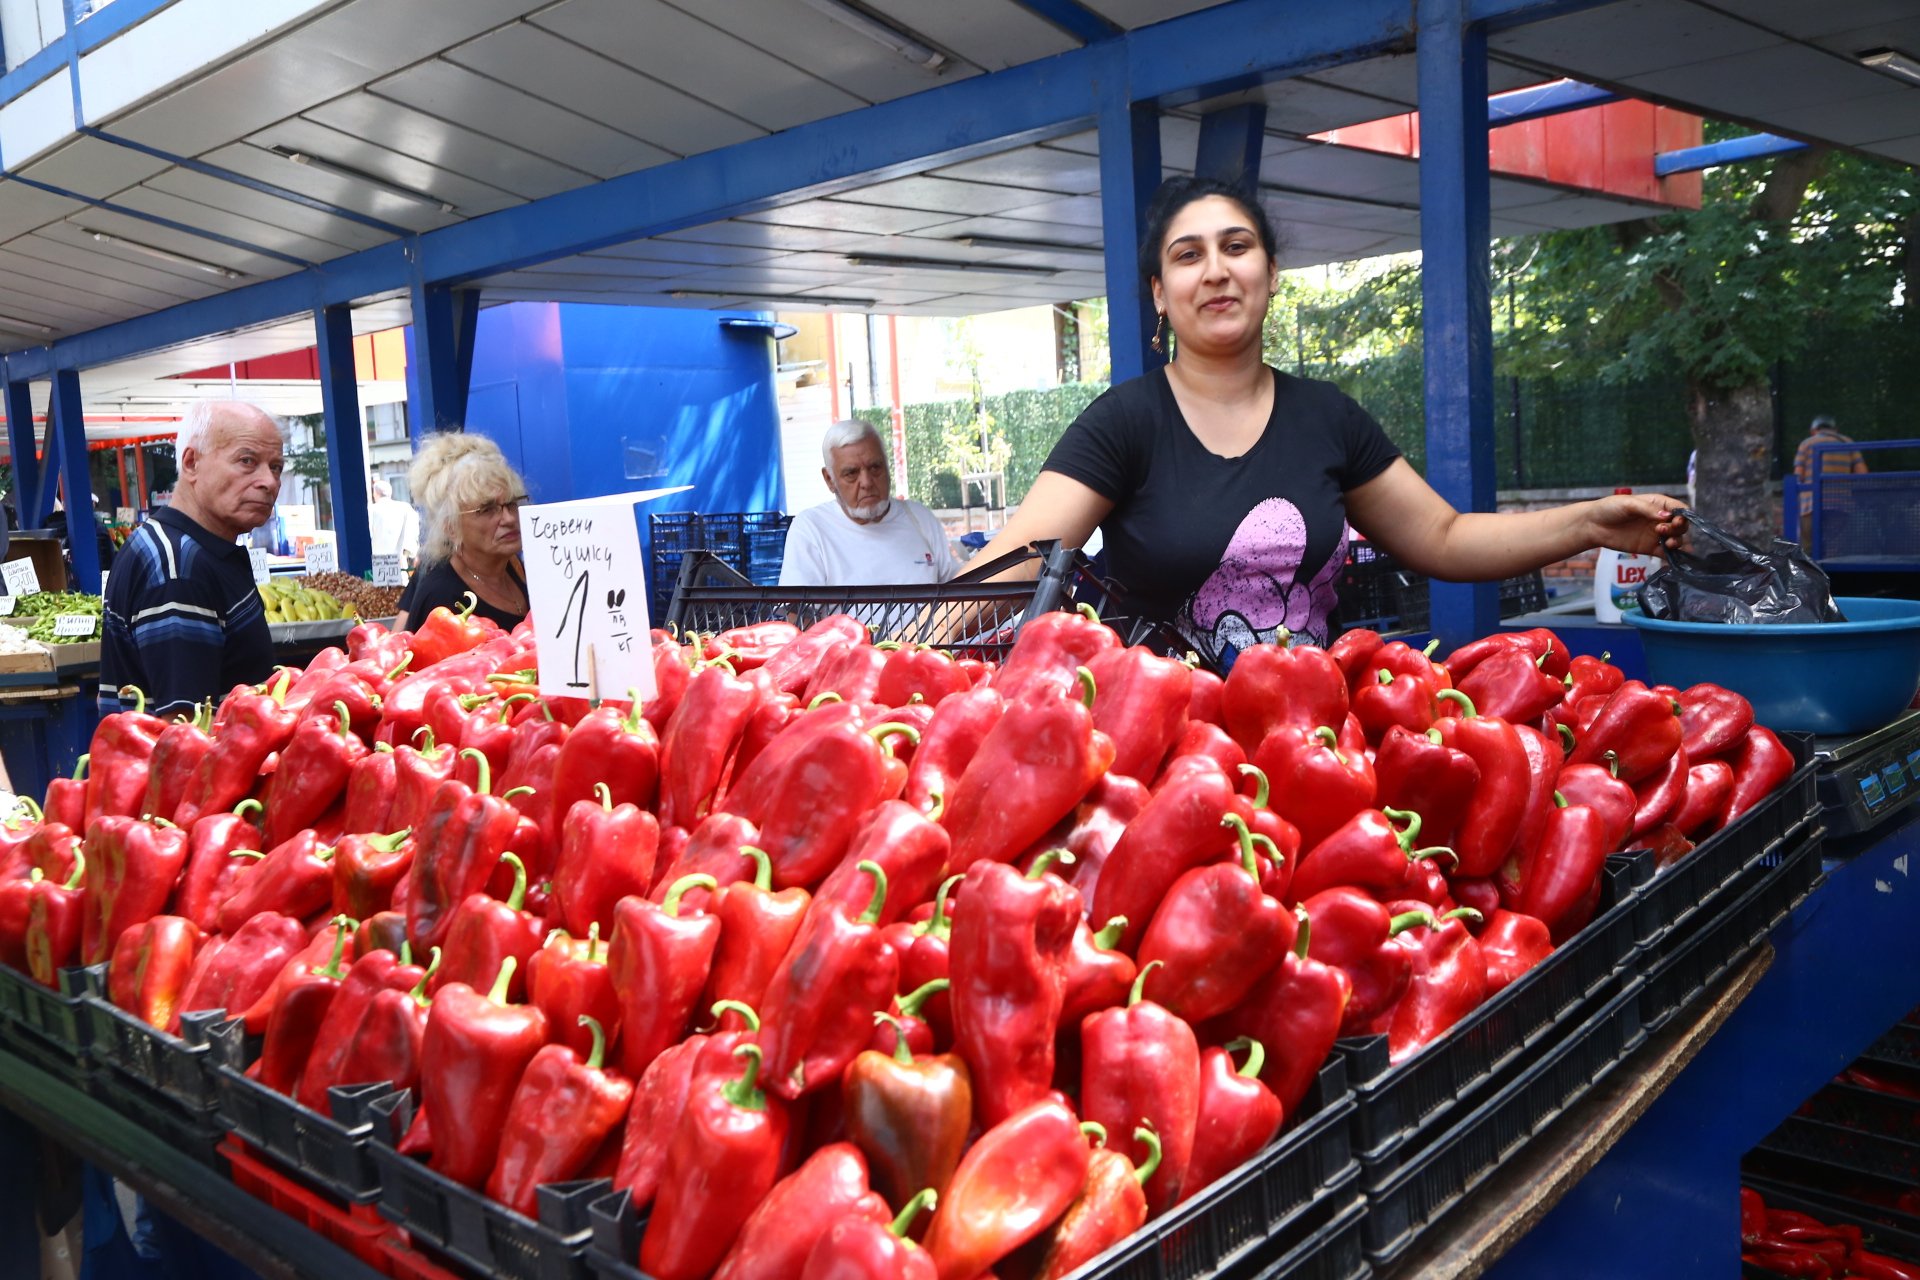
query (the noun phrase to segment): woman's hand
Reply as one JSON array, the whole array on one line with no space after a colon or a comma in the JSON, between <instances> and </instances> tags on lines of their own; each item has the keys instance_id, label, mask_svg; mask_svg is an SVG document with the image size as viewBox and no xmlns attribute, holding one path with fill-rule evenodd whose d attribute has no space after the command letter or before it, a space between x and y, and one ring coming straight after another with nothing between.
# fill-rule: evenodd
<instances>
[{"instance_id":1,"label":"woman's hand","mask_svg":"<svg viewBox=\"0 0 1920 1280\"><path fill-rule=\"evenodd\" d=\"M1634 554L1655 554L1664 549L1676 549L1682 547L1688 524L1678 513L1683 503L1662 494L1614 494L1591 503L1592 544Z\"/></svg>"}]
</instances>

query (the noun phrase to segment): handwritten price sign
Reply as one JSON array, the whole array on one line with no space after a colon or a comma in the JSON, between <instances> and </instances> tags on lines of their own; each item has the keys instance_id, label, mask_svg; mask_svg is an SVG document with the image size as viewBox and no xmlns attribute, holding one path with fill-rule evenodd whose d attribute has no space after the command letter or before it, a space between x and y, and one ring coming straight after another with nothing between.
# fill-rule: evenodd
<instances>
[{"instance_id":1,"label":"handwritten price sign","mask_svg":"<svg viewBox=\"0 0 1920 1280\"><path fill-rule=\"evenodd\" d=\"M539 689L544 695L625 699L636 689L642 702L655 694L644 571L635 505L673 490L660 490L520 508L530 610L538 631Z\"/></svg>"}]
</instances>

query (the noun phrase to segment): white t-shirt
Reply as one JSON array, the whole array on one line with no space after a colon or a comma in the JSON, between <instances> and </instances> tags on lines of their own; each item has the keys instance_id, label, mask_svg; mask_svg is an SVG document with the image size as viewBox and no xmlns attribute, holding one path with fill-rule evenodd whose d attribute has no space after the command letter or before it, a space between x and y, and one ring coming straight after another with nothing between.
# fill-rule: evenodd
<instances>
[{"instance_id":1,"label":"white t-shirt","mask_svg":"<svg viewBox=\"0 0 1920 1280\"><path fill-rule=\"evenodd\" d=\"M942 524L923 504L895 497L886 515L873 524L857 524L833 501L796 513L788 530L780 585L817 585L928 584L947 581L959 571Z\"/></svg>"},{"instance_id":2,"label":"white t-shirt","mask_svg":"<svg viewBox=\"0 0 1920 1280\"><path fill-rule=\"evenodd\" d=\"M419 536L418 514L411 505L388 498L371 501L368 510L372 552L377 555L417 555Z\"/></svg>"}]
</instances>

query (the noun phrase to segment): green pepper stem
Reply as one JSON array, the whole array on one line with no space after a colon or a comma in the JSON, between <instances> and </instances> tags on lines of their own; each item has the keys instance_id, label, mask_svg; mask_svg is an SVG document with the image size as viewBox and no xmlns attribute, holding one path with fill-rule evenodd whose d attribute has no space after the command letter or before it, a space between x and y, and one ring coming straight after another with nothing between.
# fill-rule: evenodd
<instances>
[{"instance_id":1,"label":"green pepper stem","mask_svg":"<svg viewBox=\"0 0 1920 1280\"><path fill-rule=\"evenodd\" d=\"M403 845L412 832L410 826L391 833L371 835L364 837L366 843L378 851L384 853L394 853Z\"/></svg>"},{"instance_id":2,"label":"green pepper stem","mask_svg":"<svg viewBox=\"0 0 1920 1280\"><path fill-rule=\"evenodd\" d=\"M947 908L952 889L964 879L964 874L954 874L945 879L938 888L934 902L934 910L929 919L914 929L916 936L930 936L938 940L946 940L951 935L951 919Z\"/></svg>"},{"instance_id":3,"label":"green pepper stem","mask_svg":"<svg viewBox=\"0 0 1920 1280\"><path fill-rule=\"evenodd\" d=\"M914 726L900 721L889 721L873 727L866 732L888 755L892 755L891 739L897 736L906 738L917 747L921 738L920 731Z\"/></svg>"},{"instance_id":4,"label":"green pepper stem","mask_svg":"<svg viewBox=\"0 0 1920 1280\"><path fill-rule=\"evenodd\" d=\"M588 948L586 958L589 963L599 962L599 952L600 940L599 934L600 926L596 919L590 923L588 939Z\"/></svg>"},{"instance_id":5,"label":"green pepper stem","mask_svg":"<svg viewBox=\"0 0 1920 1280\"><path fill-rule=\"evenodd\" d=\"M436 945L430 952L430 963L424 971L421 978L410 994L415 1001L423 1005L427 1004L426 991L429 983L440 967L442 956L442 949Z\"/></svg>"},{"instance_id":6,"label":"green pepper stem","mask_svg":"<svg viewBox=\"0 0 1920 1280\"><path fill-rule=\"evenodd\" d=\"M90 764L90 753L83 753L77 759L71 778L75 781L85 780Z\"/></svg>"},{"instance_id":7,"label":"green pepper stem","mask_svg":"<svg viewBox=\"0 0 1920 1280\"><path fill-rule=\"evenodd\" d=\"M118 692L123 695L130 692L136 699L135 714L144 714L148 697L140 687L129 684L121 687ZM283 685L285 680L284 674L282 679Z\"/></svg>"},{"instance_id":8,"label":"green pepper stem","mask_svg":"<svg viewBox=\"0 0 1920 1280\"><path fill-rule=\"evenodd\" d=\"M1320 741L1336 758L1343 766L1346 762L1346 757L1338 748L1338 736L1335 730L1329 726L1318 726L1310 736Z\"/></svg>"},{"instance_id":9,"label":"green pepper stem","mask_svg":"<svg viewBox=\"0 0 1920 1280\"><path fill-rule=\"evenodd\" d=\"M726 1012L732 1012L741 1016L749 1031L757 1033L761 1027L761 1021L755 1009L741 1001L728 999L715 1002L710 1011L717 1024Z\"/></svg>"},{"instance_id":10,"label":"green pepper stem","mask_svg":"<svg viewBox=\"0 0 1920 1280\"><path fill-rule=\"evenodd\" d=\"M1265 771L1256 765L1249 763L1243 763L1237 766L1239 773L1244 777L1253 777L1256 783L1256 791L1252 801L1252 807L1257 810L1269 808L1270 792L1270 781Z\"/></svg>"},{"instance_id":11,"label":"green pepper stem","mask_svg":"<svg viewBox=\"0 0 1920 1280\"><path fill-rule=\"evenodd\" d=\"M1463 718L1473 718L1478 714L1474 703L1468 696L1457 689L1442 690L1436 697L1436 701L1448 701L1456 703L1463 708Z\"/></svg>"},{"instance_id":12,"label":"green pepper stem","mask_svg":"<svg viewBox=\"0 0 1920 1280\"><path fill-rule=\"evenodd\" d=\"M638 734L644 718L640 690L631 686L627 691L630 706L628 715L622 718L622 727L626 732Z\"/></svg>"},{"instance_id":13,"label":"green pepper stem","mask_svg":"<svg viewBox=\"0 0 1920 1280\"><path fill-rule=\"evenodd\" d=\"M261 801L252 797L242 800L235 805L231 812L237 816L246 817L253 813L264 813L264 807Z\"/></svg>"},{"instance_id":14,"label":"green pepper stem","mask_svg":"<svg viewBox=\"0 0 1920 1280\"><path fill-rule=\"evenodd\" d=\"M1297 929L1294 953L1297 959L1304 961L1308 958L1311 930L1311 917L1303 906L1296 906L1295 910Z\"/></svg>"},{"instance_id":15,"label":"green pepper stem","mask_svg":"<svg viewBox=\"0 0 1920 1280\"><path fill-rule=\"evenodd\" d=\"M600 1021L589 1014L580 1014L576 1024L589 1028L593 1038L593 1045L585 1064L588 1069L597 1070L603 1066L606 1047L606 1033Z\"/></svg>"},{"instance_id":16,"label":"green pepper stem","mask_svg":"<svg viewBox=\"0 0 1920 1280\"><path fill-rule=\"evenodd\" d=\"M508 863L514 870L514 883L506 904L511 911L523 911L528 885L527 869L523 860L516 854L511 851L504 851L499 860Z\"/></svg>"},{"instance_id":17,"label":"green pepper stem","mask_svg":"<svg viewBox=\"0 0 1920 1280\"><path fill-rule=\"evenodd\" d=\"M903 1016L918 1017L926 1004L932 997L950 989L951 981L947 978L936 978L926 983L899 999L899 1008Z\"/></svg>"},{"instance_id":18,"label":"green pepper stem","mask_svg":"<svg viewBox=\"0 0 1920 1280\"><path fill-rule=\"evenodd\" d=\"M332 703L338 720L338 726L343 743L351 736L351 715L344 701L337 699Z\"/></svg>"},{"instance_id":19,"label":"green pepper stem","mask_svg":"<svg viewBox=\"0 0 1920 1280\"><path fill-rule=\"evenodd\" d=\"M1484 915L1476 909L1469 907L1459 907L1442 914L1439 918L1441 921L1460 920L1472 923L1484 923Z\"/></svg>"},{"instance_id":20,"label":"green pepper stem","mask_svg":"<svg viewBox=\"0 0 1920 1280\"><path fill-rule=\"evenodd\" d=\"M746 1043L733 1050L733 1056L747 1060L742 1077L730 1080L722 1086L722 1094L729 1103L742 1109L760 1112L767 1110L766 1094L756 1086L763 1059L763 1051L758 1044Z\"/></svg>"},{"instance_id":21,"label":"green pepper stem","mask_svg":"<svg viewBox=\"0 0 1920 1280\"><path fill-rule=\"evenodd\" d=\"M604 810L611 811L614 807L612 802L610 788L605 782L598 782L594 784L594 792L599 796Z\"/></svg>"},{"instance_id":22,"label":"green pepper stem","mask_svg":"<svg viewBox=\"0 0 1920 1280\"><path fill-rule=\"evenodd\" d=\"M1440 856L1444 856L1451 859L1456 869L1459 863L1459 858L1456 851L1449 847L1443 846L1431 846L1409 851L1407 855L1410 862L1418 861Z\"/></svg>"},{"instance_id":23,"label":"green pepper stem","mask_svg":"<svg viewBox=\"0 0 1920 1280\"><path fill-rule=\"evenodd\" d=\"M938 823L944 814L945 806L945 798L943 790L937 788L928 790L929 806L925 814L928 821Z\"/></svg>"},{"instance_id":24,"label":"green pepper stem","mask_svg":"<svg viewBox=\"0 0 1920 1280\"><path fill-rule=\"evenodd\" d=\"M1103 1124L1095 1121L1083 1121L1079 1127L1082 1134L1087 1137L1096 1148L1103 1148L1107 1145L1108 1136L1106 1128Z\"/></svg>"},{"instance_id":25,"label":"green pepper stem","mask_svg":"<svg viewBox=\"0 0 1920 1280\"><path fill-rule=\"evenodd\" d=\"M1389 936L1397 936L1408 929L1415 927L1431 927L1434 923L1432 915L1426 910L1408 912L1393 917L1390 923Z\"/></svg>"},{"instance_id":26,"label":"green pepper stem","mask_svg":"<svg viewBox=\"0 0 1920 1280\"><path fill-rule=\"evenodd\" d=\"M1220 826L1229 827L1235 832L1239 848L1239 860L1242 867L1253 880L1258 884L1259 876L1256 860L1256 853L1251 831L1245 820L1236 813L1227 813L1221 820Z\"/></svg>"},{"instance_id":27,"label":"green pepper stem","mask_svg":"<svg viewBox=\"0 0 1920 1280\"><path fill-rule=\"evenodd\" d=\"M1116 915L1107 920L1101 929L1094 933L1093 938L1094 945L1101 950L1112 950L1117 946L1129 923L1128 917L1124 915Z\"/></svg>"},{"instance_id":28,"label":"green pepper stem","mask_svg":"<svg viewBox=\"0 0 1920 1280\"><path fill-rule=\"evenodd\" d=\"M717 890L718 886L717 880L713 876L705 874L689 874L673 883L661 905L662 911L667 915L677 917L682 899L685 893L696 887Z\"/></svg>"},{"instance_id":29,"label":"green pepper stem","mask_svg":"<svg viewBox=\"0 0 1920 1280\"><path fill-rule=\"evenodd\" d=\"M1285 864L1285 856L1273 839L1263 833L1256 832L1250 837L1256 848L1262 849L1271 862L1277 867Z\"/></svg>"},{"instance_id":30,"label":"green pepper stem","mask_svg":"<svg viewBox=\"0 0 1920 1280\"><path fill-rule=\"evenodd\" d=\"M1619 777L1619 757L1617 751L1610 750L1604 753L1602 757L1611 776L1616 779Z\"/></svg>"},{"instance_id":31,"label":"green pepper stem","mask_svg":"<svg viewBox=\"0 0 1920 1280\"><path fill-rule=\"evenodd\" d=\"M1556 728L1561 742L1564 754L1571 755L1577 744L1577 738L1572 728L1565 724L1557 724Z\"/></svg>"},{"instance_id":32,"label":"green pepper stem","mask_svg":"<svg viewBox=\"0 0 1920 1280\"><path fill-rule=\"evenodd\" d=\"M1076 611L1082 614L1085 618L1094 623L1101 623L1102 619L1096 608L1090 603L1083 601L1076 604Z\"/></svg>"},{"instance_id":33,"label":"green pepper stem","mask_svg":"<svg viewBox=\"0 0 1920 1280\"><path fill-rule=\"evenodd\" d=\"M1025 879L1038 880L1056 863L1071 864L1076 861L1075 856L1069 851L1063 848L1053 848L1045 851L1035 857L1034 861L1025 874Z\"/></svg>"},{"instance_id":34,"label":"green pepper stem","mask_svg":"<svg viewBox=\"0 0 1920 1280\"><path fill-rule=\"evenodd\" d=\"M1380 811L1386 816L1390 824L1403 822L1407 824L1404 829L1396 829L1396 839L1404 852L1411 853L1422 826L1422 819L1418 813L1410 810L1384 808Z\"/></svg>"},{"instance_id":35,"label":"green pepper stem","mask_svg":"<svg viewBox=\"0 0 1920 1280\"><path fill-rule=\"evenodd\" d=\"M1238 1075L1249 1079L1258 1077L1264 1065L1265 1053L1264 1045L1257 1039L1242 1036L1227 1042L1223 1047L1230 1057L1235 1052L1245 1051L1248 1055L1246 1061L1237 1071Z\"/></svg>"},{"instance_id":36,"label":"green pepper stem","mask_svg":"<svg viewBox=\"0 0 1920 1280\"><path fill-rule=\"evenodd\" d=\"M932 1188L925 1188L908 1201L888 1227L889 1233L897 1238L905 1239L915 1221L922 1212L931 1212L936 1208L938 1201L937 1192Z\"/></svg>"},{"instance_id":37,"label":"green pepper stem","mask_svg":"<svg viewBox=\"0 0 1920 1280\"><path fill-rule=\"evenodd\" d=\"M332 922L335 927L336 935L330 959L326 965L313 971L318 976L330 977L337 980L345 976L345 969L341 966L350 929L357 928L358 922L343 914L335 917Z\"/></svg>"},{"instance_id":38,"label":"green pepper stem","mask_svg":"<svg viewBox=\"0 0 1920 1280\"><path fill-rule=\"evenodd\" d=\"M1568 800L1560 790L1553 791L1553 800L1556 807L1563 808L1568 807Z\"/></svg>"},{"instance_id":39,"label":"green pepper stem","mask_svg":"<svg viewBox=\"0 0 1920 1280\"><path fill-rule=\"evenodd\" d=\"M87 864L84 849L80 846L76 846L74 850L74 863L73 870L69 878L61 888L69 890L76 889L83 879Z\"/></svg>"},{"instance_id":40,"label":"green pepper stem","mask_svg":"<svg viewBox=\"0 0 1920 1280\"><path fill-rule=\"evenodd\" d=\"M1395 677L1391 670L1387 668L1380 668L1377 673L1376 680L1377 684L1383 686L1391 685L1394 681Z\"/></svg>"},{"instance_id":41,"label":"green pepper stem","mask_svg":"<svg viewBox=\"0 0 1920 1280\"><path fill-rule=\"evenodd\" d=\"M874 1025L892 1025L896 1039L892 1057L901 1064L912 1064L913 1054L907 1038L908 1034L907 1029L900 1017L882 1011L873 1013Z\"/></svg>"},{"instance_id":42,"label":"green pepper stem","mask_svg":"<svg viewBox=\"0 0 1920 1280\"><path fill-rule=\"evenodd\" d=\"M504 1006L507 1002L507 993L518 964L518 958L510 955L503 960L501 968L487 998L493 1003Z\"/></svg>"},{"instance_id":43,"label":"green pepper stem","mask_svg":"<svg viewBox=\"0 0 1920 1280\"><path fill-rule=\"evenodd\" d=\"M1127 1007L1131 1008L1139 1004L1143 997L1145 984L1149 975L1153 969L1162 965L1164 961L1154 960L1141 968L1130 990Z\"/></svg>"},{"instance_id":44,"label":"green pepper stem","mask_svg":"<svg viewBox=\"0 0 1920 1280\"><path fill-rule=\"evenodd\" d=\"M829 691L824 691L811 700L808 705L807 710L811 711L824 705L845 701L837 692Z\"/></svg>"},{"instance_id":45,"label":"green pepper stem","mask_svg":"<svg viewBox=\"0 0 1920 1280\"><path fill-rule=\"evenodd\" d=\"M1076 676L1079 683L1081 700L1090 711L1094 705L1097 693L1097 687L1094 675L1086 666L1076 667ZM1086 609L1091 606L1081 606Z\"/></svg>"},{"instance_id":46,"label":"green pepper stem","mask_svg":"<svg viewBox=\"0 0 1920 1280\"><path fill-rule=\"evenodd\" d=\"M1151 1126L1144 1124L1136 1128L1133 1135L1136 1142L1147 1147L1148 1152L1147 1159L1135 1168L1136 1181L1143 1186L1154 1176L1162 1162L1163 1152L1161 1140Z\"/></svg>"},{"instance_id":47,"label":"green pepper stem","mask_svg":"<svg viewBox=\"0 0 1920 1280\"><path fill-rule=\"evenodd\" d=\"M878 923L885 905L888 889L888 877L883 867L871 859L860 861L855 868L871 876L874 881L874 887L867 906L856 920L858 924L873 925Z\"/></svg>"},{"instance_id":48,"label":"green pepper stem","mask_svg":"<svg viewBox=\"0 0 1920 1280\"><path fill-rule=\"evenodd\" d=\"M491 763L487 756L476 748L465 748L458 753L460 757L472 757L475 761L478 774L475 790L477 794L488 795L491 791Z\"/></svg>"},{"instance_id":49,"label":"green pepper stem","mask_svg":"<svg viewBox=\"0 0 1920 1280\"><path fill-rule=\"evenodd\" d=\"M764 850L752 845L742 845L739 853L754 863L754 873L751 879L752 886L762 891L770 891L772 883L772 866L770 857Z\"/></svg>"}]
</instances>

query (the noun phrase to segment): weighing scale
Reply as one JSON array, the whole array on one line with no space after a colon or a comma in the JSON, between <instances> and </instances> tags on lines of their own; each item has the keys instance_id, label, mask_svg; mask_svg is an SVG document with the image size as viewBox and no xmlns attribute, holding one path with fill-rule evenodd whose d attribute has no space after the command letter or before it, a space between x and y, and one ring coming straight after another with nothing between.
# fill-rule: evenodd
<instances>
[{"instance_id":1,"label":"weighing scale","mask_svg":"<svg viewBox=\"0 0 1920 1280\"><path fill-rule=\"evenodd\" d=\"M1920 710L1909 710L1887 725L1864 734L1813 738L1813 747L1818 760L1817 793L1822 805L1825 824L1830 837L1850 836L1869 831L1920 799Z\"/></svg>"}]
</instances>

